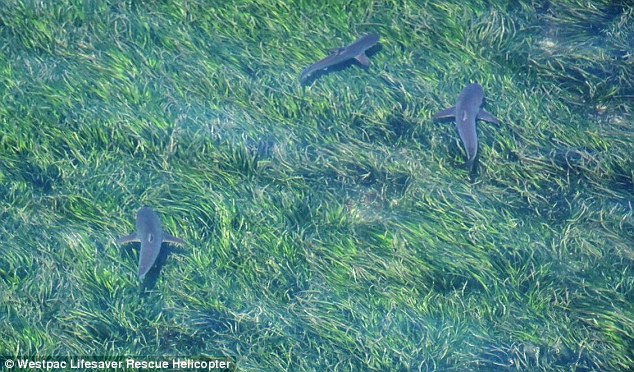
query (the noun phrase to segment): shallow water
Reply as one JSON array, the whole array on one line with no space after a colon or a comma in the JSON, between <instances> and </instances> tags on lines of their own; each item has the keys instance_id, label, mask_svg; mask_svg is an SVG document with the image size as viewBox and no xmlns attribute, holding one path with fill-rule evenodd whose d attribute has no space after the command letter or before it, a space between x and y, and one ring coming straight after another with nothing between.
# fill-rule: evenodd
<instances>
[{"instance_id":1,"label":"shallow water","mask_svg":"<svg viewBox=\"0 0 634 372\"><path fill-rule=\"evenodd\" d=\"M0 133L0 290L3 294L0 356L102 356L109 358L168 356L229 358L241 369L344 369L434 369L623 370L634 367L633 279L634 215L634 126L632 122L634 10L624 3L444 2L263 3L163 2L159 4L128 2L78 4L73 1L26 3L12 1L0 7ZM135 212L145 204L159 212L164 230L189 242L184 249L165 253L144 283L137 281L138 250L113 244L115 239L133 230ZM431 115L454 104L463 87L472 82L481 83L486 95L485 109L501 120L500 126L478 120L479 154L476 171L468 175L463 147L453 122L434 122ZM374 30L382 35L366 69L354 62L324 72L304 87L298 81L302 69Z\"/></svg>"}]
</instances>

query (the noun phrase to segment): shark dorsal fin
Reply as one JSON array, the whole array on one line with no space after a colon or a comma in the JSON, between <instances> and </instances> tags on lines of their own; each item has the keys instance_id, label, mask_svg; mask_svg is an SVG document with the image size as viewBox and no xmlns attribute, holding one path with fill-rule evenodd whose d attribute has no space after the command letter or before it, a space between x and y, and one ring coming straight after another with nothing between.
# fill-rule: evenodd
<instances>
[{"instance_id":1,"label":"shark dorsal fin","mask_svg":"<svg viewBox=\"0 0 634 372\"><path fill-rule=\"evenodd\" d=\"M328 50L329 55L337 55L343 52L346 48L345 47L342 47L338 48L333 48Z\"/></svg>"}]
</instances>

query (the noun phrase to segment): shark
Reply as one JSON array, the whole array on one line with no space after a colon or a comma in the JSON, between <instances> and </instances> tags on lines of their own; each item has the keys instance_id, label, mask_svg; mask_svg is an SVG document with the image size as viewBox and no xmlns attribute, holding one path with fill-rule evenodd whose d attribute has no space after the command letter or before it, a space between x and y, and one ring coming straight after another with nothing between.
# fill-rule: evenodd
<instances>
[{"instance_id":1,"label":"shark","mask_svg":"<svg viewBox=\"0 0 634 372\"><path fill-rule=\"evenodd\" d=\"M300 83L304 83L314 74L319 71L327 69L331 67L352 59L356 60L366 68L371 64L365 52L379 42L380 36L376 31L363 36L351 44L345 47L333 49L329 56L309 66L303 70L300 76Z\"/></svg>"},{"instance_id":2,"label":"shark","mask_svg":"<svg viewBox=\"0 0 634 372\"><path fill-rule=\"evenodd\" d=\"M186 244L184 240L173 236L163 231L160 219L156 212L148 207L142 207L138 212L136 218L136 232L120 238L115 242L122 244L136 242L140 242L141 246L139 255L138 276L140 280L143 280L156 261L161 249L162 242L182 245Z\"/></svg>"},{"instance_id":3,"label":"shark","mask_svg":"<svg viewBox=\"0 0 634 372\"><path fill-rule=\"evenodd\" d=\"M467 164L469 171L472 171L477 152L478 144L478 139L476 131L476 121L477 119L496 124L501 123L498 119L481 108L485 97L483 89L479 84L474 83L466 86L458 97L455 106L448 108L437 113L433 117L433 119L442 119L455 117L456 125L459 134L464 146L467 157Z\"/></svg>"}]
</instances>

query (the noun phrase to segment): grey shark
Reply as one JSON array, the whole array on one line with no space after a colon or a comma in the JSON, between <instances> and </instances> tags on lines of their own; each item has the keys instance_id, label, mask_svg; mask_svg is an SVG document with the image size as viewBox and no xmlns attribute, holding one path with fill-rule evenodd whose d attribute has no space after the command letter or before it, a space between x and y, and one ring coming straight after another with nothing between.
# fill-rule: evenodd
<instances>
[{"instance_id":1,"label":"grey shark","mask_svg":"<svg viewBox=\"0 0 634 372\"><path fill-rule=\"evenodd\" d=\"M354 59L366 67L368 67L370 62L365 52L379 42L380 36L377 32L373 32L360 38L348 46L332 50L329 56L315 63L304 69L300 76L300 82L302 84L317 72L331 67L352 59Z\"/></svg>"},{"instance_id":2,"label":"grey shark","mask_svg":"<svg viewBox=\"0 0 634 372\"><path fill-rule=\"evenodd\" d=\"M136 232L124 237L119 238L116 242L119 244L134 242L140 242L141 246L139 257L138 276L140 280L144 280L145 276L155 263L160 253L162 242L185 245L185 241L168 234L163 231L159 217L150 207L142 207L138 212L136 218Z\"/></svg>"},{"instance_id":3,"label":"grey shark","mask_svg":"<svg viewBox=\"0 0 634 372\"><path fill-rule=\"evenodd\" d=\"M473 165L477 154L478 143L478 139L476 131L476 120L479 119L492 123L499 124L499 120L492 115L481 108L484 100L484 92L482 87L478 83L467 85L460 94L457 100L456 105L447 109L441 111L434 115L432 119L441 119L455 117L456 125L461 139L466 152L469 171L473 170Z\"/></svg>"}]
</instances>

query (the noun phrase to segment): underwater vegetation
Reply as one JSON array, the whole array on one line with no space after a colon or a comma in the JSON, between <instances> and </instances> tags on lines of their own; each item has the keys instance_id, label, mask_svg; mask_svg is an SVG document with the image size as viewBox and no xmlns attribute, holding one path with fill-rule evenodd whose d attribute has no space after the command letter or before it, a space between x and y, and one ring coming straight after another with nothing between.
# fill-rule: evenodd
<instances>
[{"instance_id":1,"label":"underwater vegetation","mask_svg":"<svg viewBox=\"0 0 634 372\"><path fill-rule=\"evenodd\" d=\"M634 370L634 118L634 9L628 1L275 1L43 1L5 0L0 11L0 355L213 356L232 358L239 370L488 370L507 367L531 370ZM162 230L188 242L178 254L170 255L151 285L139 284L139 251L116 244L116 239L135 230L133 216L144 205L159 214ZM477 82L486 94L485 108L500 124L477 122L477 177L471 177L463 162L467 157L454 122L432 121L432 115L455 103L463 88ZM341 68L303 85L297 79L306 68L336 49L375 32L380 36L368 68Z\"/></svg>"}]
</instances>

